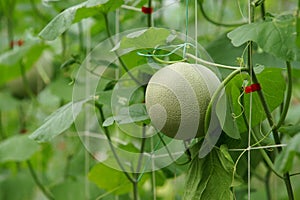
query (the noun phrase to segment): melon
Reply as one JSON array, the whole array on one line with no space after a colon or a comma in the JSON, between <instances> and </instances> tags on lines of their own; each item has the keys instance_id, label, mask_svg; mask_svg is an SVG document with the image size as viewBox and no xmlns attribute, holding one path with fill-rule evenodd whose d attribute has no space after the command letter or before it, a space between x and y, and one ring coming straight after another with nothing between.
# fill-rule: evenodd
<instances>
[{"instance_id":1,"label":"melon","mask_svg":"<svg viewBox=\"0 0 300 200\"><path fill-rule=\"evenodd\" d=\"M180 62L161 68L150 79L146 89L145 100L146 108L152 124L158 131L168 136L169 137L181 140L186 140L203 136L205 135L204 130L204 123L206 111L212 96L220 84L220 81L213 71L202 65L198 64L192 64Z\"/></svg>"}]
</instances>

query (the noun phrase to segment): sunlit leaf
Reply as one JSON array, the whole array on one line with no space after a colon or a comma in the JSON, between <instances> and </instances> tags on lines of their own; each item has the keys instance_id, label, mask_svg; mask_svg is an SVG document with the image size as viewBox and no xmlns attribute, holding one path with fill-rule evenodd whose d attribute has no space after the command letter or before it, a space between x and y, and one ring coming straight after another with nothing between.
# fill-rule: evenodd
<instances>
[{"instance_id":1,"label":"sunlit leaf","mask_svg":"<svg viewBox=\"0 0 300 200\"><path fill-rule=\"evenodd\" d=\"M44 124L42 125L30 135L30 138L36 140L40 142L48 142L69 128L76 118L80 112L84 104L85 103L91 99L84 99L86 100L79 101L74 103L72 102L69 103L60 108L53 113L46 119Z\"/></svg>"},{"instance_id":2,"label":"sunlit leaf","mask_svg":"<svg viewBox=\"0 0 300 200\"><path fill-rule=\"evenodd\" d=\"M107 1L103 0L99 1L91 0L76 5L68 8L56 16L39 34L40 37L46 40L53 40L70 28L70 27L73 23L78 22L83 19L86 18L94 16L98 14L111 12L119 7L123 4L123 0L117 0L111 1L113 0Z\"/></svg>"},{"instance_id":3,"label":"sunlit leaf","mask_svg":"<svg viewBox=\"0 0 300 200\"><path fill-rule=\"evenodd\" d=\"M244 25L237 28L228 34L228 36L231 40L234 46L239 46L249 41L253 41L257 43L264 51L269 53L284 60L292 61L299 60L299 49L296 45L296 40L295 17L292 15L279 15L281 16L271 18L265 21Z\"/></svg>"},{"instance_id":4,"label":"sunlit leaf","mask_svg":"<svg viewBox=\"0 0 300 200\"><path fill-rule=\"evenodd\" d=\"M134 34L130 34L123 38L122 39L120 43L120 48L124 49L129 48L143 49L148 48L153 48L157 46L158 45L162 45L166 44L167 40L167 37L170 36L171 32L170 30L162 28L155 28L153 27L146 30L138 31L139 32L134 32Z\"/></svg>"},{"instance_id":5,"label":"sunlit leaf","mask_svg":"<svg viewBox=\"0 0 300 200\"><path fill-rule=\"evenodd\" d=\"M109 167L101 163L99 163L92 168L88 175L90 181L94 183L100 188L115 194L123 194L128 192L131 191L132 185L123 172Z\"/></svg>"}]
</instances>

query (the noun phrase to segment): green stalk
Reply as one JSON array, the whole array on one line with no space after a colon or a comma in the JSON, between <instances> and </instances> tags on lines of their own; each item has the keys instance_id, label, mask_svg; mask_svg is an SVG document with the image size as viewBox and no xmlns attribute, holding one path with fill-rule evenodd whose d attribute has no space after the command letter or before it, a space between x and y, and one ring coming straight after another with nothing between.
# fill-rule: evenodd
<instances>
[{"instance_id":1,"label":"green stalk","mask_svg":"<svg viewBox=\"0 0 300 200\"><path fill-rule=\"evenodd\" d=\"M138 81L140 80L138 80L133 76L124 62L120 56L119 56L117 51L114 51L121 65L128 74L132 80L133 80L139 85L144 85ZM106 29L107 35L112 46L115 46L115 44L111 37L112 35L110 31L108 20L107 14L103 13L104 18L105 22Z\"/></svg>"},{"instance_id":2,"label":"green stalk","mask_svg":"<svg viewBox=\"0 0 300 200\"><path fill-rule=\"evenodd\" d=\"M66 32L64 32L63 34L62 32L61 38L62 52L62 56L63 60L65 60L66 54L67 44L65 43L67 43L66 39L67 41L66 35L67 37Z\"/></svg>"},{"instance_id":3,"label":"green stalk","mask_svg":"<svg viewBox=\"0 0 300 200\"><path fill-rule=\"evenodd\" d=\"M33 1L35 0L30 0L30 3L33 10L37 16L39 20L40 19L44 21L44 22L48 22L48 21L47 17L42 14L38 9L35 2Z\"/></svg>"},{"instance_id":4,"label":"green stalk","mask_svg":"<svg viewBox=\"0 0 300 200\"><path fill-rule=\"evenodd\" d=\"M274 138L275 144L280 145L281 143L278 131L278 126L276 126L273 120L273 118L263 93L260 89L259 91L257 91L259 98L267 117L267 120L269 124L272 129L273 134ZM284 174L284 180L288 194L289 198L289 200L294 200L293 190L292 187L289 174L288 172ZM253 82L254 83L258 83L258 81L253 69L252 68ZM279 145L277 149L279 153L282 151L282 147L280 146ZM284 115L280 115L282 116L281 119L285 118L285 116ZM285 105L290 103L285 102L287 103Z\"/></svg>"},{"instance_id":5,"label":"green stalk","mask_svg":"<svg viewBox=\"0 0 300 200\"><path fill-rule=\"evenodd\" d=\"M139 199L138 196L138 183L139 182L135 181L133 183L133 198L134 200L138 200Z\"/></svg>"},{"instance_id":6,"label":"green stalk","mask_svg":"<svg viewBox=\"0 0 300 200\"><path fill-rule=\"evenodd\" d=\"M152 13L148 13L147 19L148 27L152 27ZM151 8L152 6L152 0L148 0L148 8Z\"/></svg>"},{"instance_id":7,"label":"green stalk","mask_svg":"<svg viewBox=\"0 0 300 200\"><path fill-rule=\"evenodd\" d=\"M82 22L81 20L78 24L79 38L79 53L85 55L86 51L85 53L84 42L84 38L83 31Z\"/></svg>"},{"instance_id":8,"label":"green stalk","mask_svg":"<svg viewBox=\"0 0 300 200\"><path fill-rule=\"evenodd\" d=\"M55 200L54 196L51 194L41 182L38 178L36 173L30 161L28 159L26 162L30 172L34 180L34 181L36 184L47 198L50 200Z\"/></svg>"},{"instance_id":9,"label":"green stalk","mask_svg":"<svg viewBox=\"0 0 300 200\"><path fill-rule=\"evenodd\" d=\"M268 170L265 177L265 183L267 198L267 200L271 200L272 198L270 187L270 179L271 171L269 168Z\"/></svg>"},{"instance_id":10,"label":"green stalk","mask_svg":"<svg viewBox=\"0 0 300 200\"><path fill-rule=\"evenodd\" d=\"M205 132L207 132L209 126L211 113L212 107L214 103L217 99L226 85L237 75L243 71L247 71L247 69L245 68L240 68L235 70L224 79L221 84L214 93L210 101L205 115L205 119L204 128Z\"/></svg>"},{"instance_id":11,"label":"green stalk","mask_svg":"<svg viewBox=\"0 0 300 200\"><path fill-rule=\"evenodd\" d=\"M291 63L287 61L286 63L287 71L287 92L285 102L283 106L280 118L278 122L277 121L276 129L278 130L284 122L287 115L288 110L289 110L292 94L292 84L293 86L292 79L292 70Z\"/></svg>"},{"instance_id":12,"label":"green stalk","mask_svg":"<svg viewBox=\"0 0 300 200\"><path fill-rule=\"evenodd\" d=\"M261 103L266 114L269 125L272 129L273 134L274 138L275 144L280 145L281 143L278 131L278 126L275 125L273 118L263 93L262 90L258 90L257 93L259 97ZM253 68L252 57L252 43L250 40L248 48L248 62L249 72L248 72L252 78L252 82L255 84L259 83ZM288 172L284 174L284 180L286 187L289 199L290 200L294 200L294 196L291 182L289 173ZM252 4L249 19L249 23L252 23L254 20L254 7ZM282 114L280 119L281 123L284 121L286 114L283 113L283 116ZM279 153L282 151L282 147L280 146L279 145L277 149ZM287 63L287 67L291 69L290 64ZM289 105L289 102L284 103ZM291 76L291 70L289 73L290 73ZM288 106L287 108L284 109L288 109Z\"/></svg>"},{"instance_id":13,"label":"green stalk","mask_svg":"<svg viewBox=\"0 0 300 200\"><path fill-rule=\"evenodd\" d=\"M134 184L136 181L128 174L123 165L121 162L120 158L119 157L116 152L116 151L112 143L111 136L110 138L109 132L107 128L108 127L103 127L104 131L104 133L108 141L108 143L115 158L119 166L129 181ZM102 111L102 106L100 104L96 103L95 104L95 105L99 112L101 118L100 123L103 121L104 117L103 110Z\"/></svg>"},{"instance_id":14,"label":"green stalk","mask_svg":"<svg viewBox=\"0 0 300 200\"><path fill-rule=\"evenodd\" d=\"M263 1L261 4L261 16L264 21L265 19L266 12L265 9L265 4Z\"/></svg>"},{"instance_id":15,"label":"green stalk","mask_svg":"<svg viewBox=\"0 0 300 200\"><path fill-rule=\"evenodd\" d=\"M158 134L159 138L166 149L168 154L174 164L175 163L177 165L184 165L188 164L191 160L191 158L192 157L188 156L188 160L182 163L179 163L175 160L166 144L162 137L160 133L158 132L157 136Z\"/></svg>"},{"instance_id":16,"label":"green stalk","mask_svg":"<svg viewBox=\"0 0 300 200\"><path fill-rule=\"evenodd\" d=\"M0 132L1 140L2 140L6 139L6 135L4 129L2 117L2 112L0 109Z\"/></svg>"},{"instance_id":17,"label":"green stalk","mask_svg":"<svg viewBox=\"0 0 300 200\"><path fill-rule=\"evenodd\" d=\"M143 124L142 131L142 139L140 151L140 155L138 161L137 169L136 170L137 174L139 174L139 170L140 171L143 158L144 148L145 150L146 135L146 129L145 124ZM135 180L138 181L138 178Z\"/></svg>"},{"instance_id":18,"label":"green stalk","mask_svg":"<svg viewBox=\"0 0 300 200\"><path fill-rule=\"evenodd\" d=\"M135 200L138 199L138 193L139 195L138 188L138 183L143 174L139 172L141 168L142 164L143 156L145 147L146 137L146 129L145 124L143 124L142 131L142 140L141 144L140 153L136 170L136 173L134 173L135 179L133 185L133 190L134 198Z\"/></svg>"},{"instance_id":19,"label":"green stalk","mask_svg":"<svg viewBox=\"0 0 300 200\"><path fill-rule=\"evenodd\" d=\"M4 6L3 5L5 13L7 22L7 28L8 40L8 44L10 45L10 43L14 41L14 18L13 20L14 16L15 4L15 0L10 0L12 1L6 1L7 5L6 7ZM8 48L13 49L13 46L8 46L10 47Z\"/></svg>"},{"instance_id":20,"label":"green stalk","mask_svg":"<svg viewBox=\"0 0 300 200\"><path fill-rule=\"evenodd\" d=\"M245 24L247 24L243 22L239 23L234 23L230 24L218 22L214 20L207 15L205 10L203 6L203 4L204 0L199 0L197 1L201 12L204 18L211 23L217 26L230 27L235 27L240 26Z\"/></svg>"},{"instance_id":21,"label":"green stalk","mask_svg":"<svg viewBox=\"0 0 300 200\"><path fill-rule=\"evenodd\" d=\"M24 87L25 90L28 95L33 102L37 105L38 105L38 102L35 96L35 95L31 89L30 86L29 82L26 76L25 66L24 65L22 61L20 61L20 68L22 80Z\"/></svg>"}]
</instances>

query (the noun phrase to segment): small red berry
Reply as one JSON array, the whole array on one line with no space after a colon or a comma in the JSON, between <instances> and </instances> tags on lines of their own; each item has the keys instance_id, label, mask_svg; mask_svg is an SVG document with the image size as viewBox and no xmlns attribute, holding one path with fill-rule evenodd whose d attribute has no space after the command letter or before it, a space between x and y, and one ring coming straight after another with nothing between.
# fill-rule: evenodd
<instances>
[{"instance_id":1,"label":"small red berry","mask_svg":"<svg viewBox=\"0 0 300 200\"><path fill-rule=\"evenodd\" d=\"M26 134L27 133L27 129L24 128L20 130L19 133L22 134Z\"/></svg>"},{"instance_id":2,"label":"small red berry","mask_svg":"<svg viewBox=\"0 0 300 200\"><path fill-rule=\"evenodd\" d=\"M21 39L17 41L18 46L22 46L24 43L25 42Z\"/></svg>"}]
</instances>

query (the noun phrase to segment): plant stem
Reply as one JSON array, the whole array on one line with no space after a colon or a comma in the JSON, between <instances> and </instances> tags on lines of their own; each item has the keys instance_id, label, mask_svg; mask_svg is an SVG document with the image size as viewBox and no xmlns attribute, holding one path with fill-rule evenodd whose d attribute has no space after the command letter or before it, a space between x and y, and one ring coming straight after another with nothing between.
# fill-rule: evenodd
<instances>
[{"instance_id":1,"label":"plant stem","mask_svg":"<svg viewBox=\"0 0 300 200\"><path fill-rule=\"evenodd\" d=\"M147 19L148 27L152 27L152 13L150 13L152 12L148 13ZM148 0L148 8L151 8L152 6L152 0Z\"/></svg>"},{"instance_id":2,"label":"plant stem","mask_svg":"<svg viewBox=\"0 0 300 200\"><path fill-rule=\"evenodd\" d=\"M85 53L84 42L84 38L83 29L82 22L81 20L78 24L79 38L79 53L85 55L86 51Z\"/></svg>"},{"instance_id":3,"label":"plant stem","mask_svg":"<svg viewBox=\"0 0 300 200\"><path fill-rule=\"evenodd\" d=\"M242 72L243 71L247 71L247 69L245 68L240 68L235 70L224 79L221 84L214 93L209 103L207 110L205 114L205 119L204 128L205 132L207 132L210 120L211 112L213 103L215 102L221 93L224 88L230 81L232 79L238 74Z\"/></svg>"},{"instance_id":4,"label":"plant stem","mask_svg":"<svg viewBox=\"0 0 300 200\"><path fill-rule=\"evenodd\" d=\"M6 135L4 129L2 117L2 112L0 109L0 133L1 139L0 140L2 140L6 139Z\"/></svg>"},{"instance_id":5,"label":"plant stem","mask_svg":"<svg viewBox=\"0 0 300 200\"><path fill-rule=\"evenodd\" d=\"M33 1L35 0L30 0L30 3L33 10L39 19L43 20L44 22L48 22L48 21L47 17L42 14L38 9L35 2Z\"/></svg>"},{"instance_id":6,"label":"plant stem","mask_svg":"<svg viewBox=\"0 0 300 200\"><path fill-rule=\"evenodd\" d=\"M12 49L13 49L13 45L10 43L14 41L14 22L13 22L15 6L15 0L11 0L13 1L6 1L6 2L8 6L4 7L4 9L7 21L7 28L8 40L9 48Z\"/></svg>"},{"instance_id":7,"label":"plant stem","mask_svg":"<svg viewBox=\"0 0 300 200\"><path fill-rule=\"evenodd\" d=\"M128 74L132 79L133 80L139 85L143 85L142 83L133 76L124 62L120 56L119 56L117 51L114 51L121 65ZM112 36L110 31L109 26L107 14L103 13L104 18L105 22L106 29L107 35L112 46L113 46L114 48L115 44L111 37Z\"/></svg>"},{"instance_id":8,"label":"plant stem","mask_svg":"<svg viewBox=\"0 0 300 200\"><path fill-rule=\"evenodd\" d=\"M284 179L284 177L282 176L276 171L272 161L269 156L265 151L264 149L260 148L259 150L264 160L266 165L268 166L269 170L272 170L275 175L282 179ZM255 133L254 130L251 130L251 135L254 139L256 143L253 145L260 145L260 142L258 138L257 138ZM251 128L249 122L248 124L247 118L244 112L242 113L244 114L242 114L244 122L248 130ZM244 105L244 97L242 100L242 104Z\"/></svg>"},{"instance_id":9,"label":"plant stem","mask_svg":"<svg viewBox=\"0 0 300 200\"><path fill-rule=\"evenodd\" d=\"M282 179L284 179L284 176L280 175L275 169L274 165L268 154L266 153L264 149L260 148L259 150L261 154L262 155L265 162L269 169L277 176ZM252 129L251 134L252 132L252 136L257 143L260 144L259 140L258 139ZM249 123L248 125L247 120L245 114L243 114L244 120L248 129L250 128Z\"/></svg>"},{"instance_id":10,"label":"plant stem","mask_svg":"<svg viewBox=\"0 0 300 200\"><path fill-rule=\"evenodd\" d=\"M138 182L134 181L133 184L133 198L134 200L138 200L139 199L138 196Z\"/></svg>"},{"instance_id":11,"label":"plant stem","mask_svg":"<svg viewBox=\"0 0 300 200\"><path fill-rule=\"evenodd\" d=\"M280 118L278 122L277 121L276 129L278 130L284 122L287 115L288 110L289 110L291 98L292 96L292 85L293 87L292 78L292 70L291 63L287 61L286 63L287 71L287 92L285 102L283 106Z\"/></svg>"},{"instance_id":12,"label":"plant stem","mask_svg":"<svg viewBox=\"0 0 300 200\"><path fill-rule=\"evenodd\" d=\"M265 4L263 1L261 4L261 16L264 21L265 19L265 13L266 15L265 8Z\"/></svg>"},{"instance_id":13,"label":"plant stem","mask_svg":"<svg viewBox=\"0 0 300 200\"><path fill-rule=\"evenodd\" d=\"M155 200L156 200L156 184L155 171L152 171L151 174L151 187L152 199Z\"/></svg>"},{"instance_id":14,"label":"plant stem","mask_svg":"<svg viewBox=\"0 0 300 200\"><path fill-rule=\"evenodd\" d=\"M266 190L267 200L271 200L272 198L270 187L270 179L271 171L269 168L268 170L265 177L265 184Z\"/></svg>"},{"instance_id":15,"label":"plant stem","mask_svg":"<svg viewBox=\"0 0 300 200\"><path fill-rule=\"evenodd\" d=\"M188 156L188 160L182 163L178 163L174 158L172 155L172 154L167 146L160 133L158 132L157 136L158 134L159 138L166 149L168 154L174 164L175 163L177 165L185 165L187 164L192 160L190 156Z\"/></svg>"},{"instance_id":16,"label":"plant stem","mask_svg":"<svg viewBox=\"0 0 300 200\"><path fill-rule=\"evenodd\" d=\"M215 21L207 15L203 6L203 4L204 0L199 0L197 1L200 8L200 10L204 18L211 23L217 26L230 27L235 27L240 26L245 24L245 22L238 23L226 24L228 23L223 23Z\"/></svg>"},{"instance_id":17,"label":"plant stem","mask_svg":"<svg viewBox=\"0 0 300 200\"><path fill-rule=\"evenodd\" d=\"M62 56L63 60L65 60L66 54L66 47L67 49L66 40L66 35L67 37L66 32L64 32L63 34L62 32L61 38L62 52Z\"/></svg>"},{"instance_id":18,"label":"plant stem","mask_svg":"<svg viewBox=\"0 0 300 200\"><path fill-rule=\"evenodd\" d=\"M48 191L38 178L36 173L30 161L28 159L26 162L27 164L31 174L34 180L34 181L36 184L47 198L51 200L54 200L55 199L53 195Z\"/></svg>"},{"instance_id":19,"label":"plant stem","mask_svg":"<svg viewBox=\"0 0 300 200\"><path fill-rule=\"evenodd\" d=\"M269 124L272 129L273 134L274 138L275 144L280 145L281 143L279 135L278 130L279 127L275 125L269 108L266 101L262 91L260 90L258 91L257 91L259 98L262 104L264 110L266 114L267 118ZM289 200L294 200L293 190L292 187L289 174L288 172L284 174L284 180L288 194L289 198ZM253 75L253 83L258 83L257 77L256 76L253 69L252 73ZM280 146L279 145L277 149L279 153L282 151L282 147ZM286 104L290 104L288 103L286 102Z\"/></svg>"},{"instance_id":20,"label":"plant stem","mask_svg":"<svg viewBox=\"0 0 300 200\"><path fill-rule=\"evenodd\" d=\"M140 151L140 155L138 161L138 163L136 171L137 174L141 174L140 173L139 171L140 171L143 158L145 146L146 138L146 129L145 124L143 124L142 131L142 138ZM136 181L138 181L137 178Z\"/></svg>"},{"instance_id":21,"label":"plant stem","mask_svg":"<svg viewBox=\"0 0 300 200\"><path fill-rule=\"evenodd\" d=\"M70 166L73 156L74 155L68 155L67 158L64 171L64 179L66 180L68 178L69 174Z\"/></svg>"},{"instance_id":22,"label":"plant stem","mask_svg":"<svg viewBox=\"0 0 300 200\"><path fill-rule=\"evenodd\" d=\"M142 140L141 144L140 153L136 170L136 173L134 173L135 179L133 185L133 190L134 198L135 200L138 199L138 183L143 174L139 172L141 171L140 170L142 165L143 156L145 147L146 137L146 129L145 124L143 124L142 131Z\"/></svg>"},{"instance_id":23,"label":"plant stem","mask_svg":"<svg viewBox=\"0 0 300 200\"><path fill-rule=\"evenodd\" d=\"M112 141L109 134L107 127L103 127L104 131L104 133L108 141L108 143L115 158L118 164L122 171L130 182L133 183L137 182L128 174L120 160L112 143ZM96 103L95 104L95 105L98 110L100 114L101 119L100 122L101 124L104 118L104 116L103 112L102 107L100 104Z\"/></svg>"},{"instance_id":24,"label":"plant stem","mask_svg":"<svg viewBox=\"0 0 300 200\"><path fill-rule=\"evenodd\" d=\"M38 102L35 95L32 90L30 86L29 81L27 78L26 74L25 67L22 60L20 62L20 68L22 80L24 87L25 90L28 95L33 102L34 103L37 105L38 105Z\"/></svg>"},{"instance_id":25,"label":"plant stem","mask_svg":"<svg viewBox=\"0 0 300 200\"><path fill-rule=\"evenodd\" d=\"M262 90L258 90L257 93L259 97L261 103L266 114L268 123L272 129L273 134L275 143L277 145L279 145L277 149L279 153L282 151L282 147L280 145L281 143L279 135L278 130L279 127L275 125L273 118L263 93ZM253 68L252 57L252 43L250 40L248 47L248 61L249 73L254 84L258 84L259 83ZM289 174L288 172L284 174L284 180L286 187L289 199L290 200L294 200L294 196ZM249 23L252 23L254 20L254 8L252 4L249 14ZM280 115L282 116L280 121L282 121L281 123L284 121L286 114L284 115ZM291 66L287 62L287 67L291 70ZM286 106L288 106L290 102L286 102ZM291 76L291 71L288 72ZM293 84L291 83L289 82L289 84ZM285 108L288 109L288 108L289 107Z\"/></svg>"}]
</instances>

